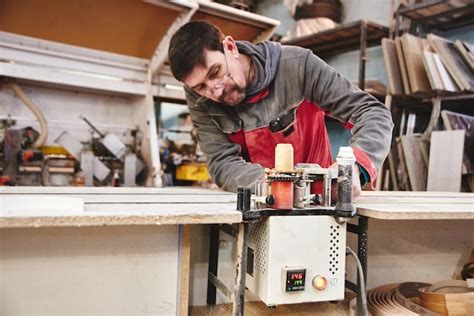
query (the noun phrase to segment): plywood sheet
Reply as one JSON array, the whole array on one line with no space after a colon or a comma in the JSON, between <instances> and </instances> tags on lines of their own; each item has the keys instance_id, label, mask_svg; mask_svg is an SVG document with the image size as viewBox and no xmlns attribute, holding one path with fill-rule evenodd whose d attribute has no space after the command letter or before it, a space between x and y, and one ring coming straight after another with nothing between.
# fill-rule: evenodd
<instances>
[{"instance_id":1,"label":"plywood sheet","mask_svg":"<svg viewBox=\"0 0 474 316\"><path fill-rule=\"evenodd\" d=\"M407 169L411 187L413 191L422 191L426 190L427 171L423 159L421 149L419 145L420 137L418 136L401 136L401 141Z\"/></svg>"},{"instance_id":2,"label":"plywood sheet","mask_svg":"<svg viewBox=\"0 0 474 316\"><path fill-rule=\"evenodd\" d=\"M434 58L434 54L428 51L424 50L423 53L423 61L425 69L427 73L430 84L432 89L435 90L444 90L444 88L442 80L436 64Z\"/></svg>"},{"instance_id":3,"label":"plywood sheet","mask_svg":"<svg viewBox=\"0 0 474 316\"><path fill-rule=\"evenodd\" d=\"M405 33L401 38L402 47L407 67L407 71L411 87L412 93L427 93L431 91L431 88L423 62L423 57L422 39L408 33Z\"/></svg>"},{"instance_id":4,"label":"plywood sheet","mask_svg":"<svg viewBox=\"0 0 474 316\"><path fill-rule=\"evenodd\" d=\"M165 204L142 204L98 203L86 204L84 212L73 214L69 213L60 215L46 211L38 212L34 214L22 212L12 212L6 215L0 215L0 228L11 227L70 227L93 226L113 226L160 225L195 224L232 223L240 222L242 218L242 213L236 210L236 204L195 204L190 202L182 204L171 203Z\"/></svg>"},{"instance_id":5,"label":"plywood sheet","mask_svg":"<svg viewBox=\"0 0 474 316\"><path fill-rule=\"evenodd\" d=\"M428 191L444 191L459 192L461 188L461 174L465 132L464 130L456 130L454 131L434 131L431 135L430 158L429 162L427 188ZM450 154L446 154L448 150Z\"/></svg>"},{"instance_id":6,"label":"plywood sheet","mask_svg":"<svg viewBox=\"0 0 474 316\"><path fill-rule=\"evenodd\" d=\"M84 209L69 210L65 207L63 212L56 207L51 209L38 207L38 210L24 209L12 210L5 214L0 214L0 227L35 227L76 226L156 225L195 224L218 223L233 223L241 221L241 212L236 211L236 194L232 193L202 189L168 188L87 188L65 187L0 187L1 197L46 197L50 199L70 197L83 200Z\"/></svg>"},{"instance_id":7,"label":"plywood sheet","mask_svg":"<svg viewBox=\"0 0 474 316\"><path fill-rule=\"evenodd\" d=\"M396 38L395 39L395 43L397 54L397 56L400 68L402 79L405 94L411 94L411 88L407 70L407 66L405 58L402 47L401 39L398 37Z\"/></svg>"},{"instance_id":8,"label":"plywood sheet","mask_svg":"<svg viewBox=\"0 0 474 316\"><path fill-rule=\"evenodd\" d=\"M410 185L408 177L408 172L406 166L405 156L404 156L402 143L400 138L397 138L396 141L397 150L399 161L399 163L397 169L397 175L399 175L398 179L399 181L399 187L403 192L403 190L408 191L410 190Z\"/></svg>"},{"instance_id":9,"label":"plywood sheet","mask_svg":"<svg viewBox=\"0 0 474 316\"><path fill-rule=\"evenodd\" d=\"M382 46L385 66L387 73L388 80L389 84L390 94L395 95L403 95L404 93L402 76L396 50L395 41L385 38L382 41Z\"/></svg>"},{"instance_id":10,"label":"plywood sheet","mask_svg":"<svg viewBox=\"0 0 474 316\"><path fill-rule=\"evenodd\" d=\"M433 58L442 81L444 90L451 92L455 92L459 91L459 88L452 77L448 72L446 68L442 62L438 54L434 52L433 57Z\"/></svg>"},{"instance_id":11,"label":"plywood sheet","mask_svg":"<svg viewBox=\"0 0 474 316\"><path fill-rule=\"evenodd\" d=\"M441 116L445 125L446 129L451 130L464 130L466 134L465 137L463 159L463 174L470 174L474 173L473 167L474 165L474 117L463 114L453 112L445 110L441 111Z\"/></svg>"},{"instance_id":12,"label":"plywood sheet","mask_svg":"<svg viewBox=\"0 0 474 316\"><path fill-rule=\"evenodd\" d=\"M0 31L19 34L57 42L149 59L179 13L170 9L137 0L103 0L99 1L91 0L72 1L50 0L33 1L29 0L1 0L0 5Z\"/></svg>"},{"instance_id":13,"label":"plywood sheet","mask_svg":"<svg viewBox=\"0 0 474 316\"><path fill-rule=\"evenodd\" d=\"M356 206L358 214L374 218L390 220L407 220L411 219L422 220L467 219L474 219L474 193L438 192L408 192L394 191L390 192L382 191L373 192L363 191L360 198L357 199Z\"/></svg>"}]
</instances>

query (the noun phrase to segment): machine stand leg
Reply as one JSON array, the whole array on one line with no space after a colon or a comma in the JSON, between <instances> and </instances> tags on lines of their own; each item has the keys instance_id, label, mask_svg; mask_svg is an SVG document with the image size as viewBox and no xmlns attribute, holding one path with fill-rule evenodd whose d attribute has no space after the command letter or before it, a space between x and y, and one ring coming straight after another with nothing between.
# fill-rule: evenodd
<instances>
[{"instance_id":1,"label":"machine stand leg","mask_svg":"<svg viewBox=\"0 0 474 316\"><path fill-rule=\"evenodd\" d=\"M361 216L358 220L358 230L359 228L358 237L358 253L357 255L360 261L362 268L365 287L367 288L367 260L368 238L368 217ZM362 303L360 290L357 293L357 309L358 315L362 315ZM358 271L357 276L358 289L360 289L360 279L361 277Z\"/></svg>"},{"instance_id":2,"label":"machine stand leg","mask_svg":"<svg viewBox=\"0 0 474 316\"><path fill-rule=\"evenodd\" d=\"M210 226L210 232L209 255L208 273L212 273L213 275L217 277L218 269L219 240L219 225L215 224ZM211 282L208 277L207 298L207 305L216 305L216 286Z\"/></svg>"},{"instance_id":3,"label":"machine stand leg","mask_svg":"<svg viewBox=\"0 0 474 316\"><path fill-rule=\"evenodd\" d=\"M248 229L248 223L239 223L239 230L237 238L237 251L236 274L235 285L233 301L233 316L244 316L245 291L245 282L247 266L247 251Z\"/></svg>"}]
</instances>

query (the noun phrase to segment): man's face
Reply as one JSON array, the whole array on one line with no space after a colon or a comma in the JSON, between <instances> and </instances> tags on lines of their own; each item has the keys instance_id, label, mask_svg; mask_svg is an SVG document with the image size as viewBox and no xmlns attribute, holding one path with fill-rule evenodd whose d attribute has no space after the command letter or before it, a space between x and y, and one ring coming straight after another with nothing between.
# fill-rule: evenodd
<instances>
[{"instance_id":1,"label":"man's face","mask_svg":"<svg viewBox=\"0 0 474 316\"><path fill-rule=\"evenodd\" d=\"M206 66L204 67L200 65L196 66L190 74L183 82L201 96L219 103L224 103L230 105L236 105L241 103L245 97L245 85L246 81L243 72L243 68L239 60L238 56L237 48L235 47L228 50L225 49L225 53L218 51L204 51L205 62Z\"/></svg>"}]
</instances>

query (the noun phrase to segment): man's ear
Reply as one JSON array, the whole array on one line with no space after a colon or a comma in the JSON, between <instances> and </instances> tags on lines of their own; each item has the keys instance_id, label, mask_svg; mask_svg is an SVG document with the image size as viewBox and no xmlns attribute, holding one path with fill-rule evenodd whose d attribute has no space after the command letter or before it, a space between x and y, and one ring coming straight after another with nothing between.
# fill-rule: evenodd
<instances>
[{"instance_id":1,"label":"man's ear","mask_svg":"<svg viewBox=\"0 0 474 316\"><path fill-rule=\"evenodd\" d=\"M230 36L225 36L225 37L222 43L223 43L224 50L226 50L228 55L229 54L233 56L233 57L238 58L239 55L238 48L237 48L235 40Z\"/></svg>"}]
</instances>

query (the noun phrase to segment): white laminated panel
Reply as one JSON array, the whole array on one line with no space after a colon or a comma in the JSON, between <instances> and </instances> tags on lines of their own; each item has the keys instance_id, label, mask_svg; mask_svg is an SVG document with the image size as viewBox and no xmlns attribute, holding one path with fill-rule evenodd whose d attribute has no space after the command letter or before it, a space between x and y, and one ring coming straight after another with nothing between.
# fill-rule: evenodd
<instances>
[{"instance_id":1,"label":"white laminated panel","mask_svg":"<svg viewBox=\"0 0 474 316\"><path fill-rule=\"evenodd\" d=\"M464 148L465 134L465 130L454 130L450 131L435 131L431 133L430 154L428 173L427 190L428 191L460 192L461 186L462 168ZM449 154L445 154L448 149Z\"/></svg>"}]
</instances>

